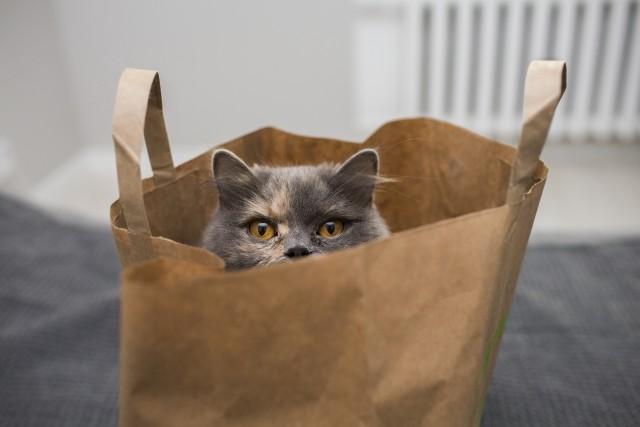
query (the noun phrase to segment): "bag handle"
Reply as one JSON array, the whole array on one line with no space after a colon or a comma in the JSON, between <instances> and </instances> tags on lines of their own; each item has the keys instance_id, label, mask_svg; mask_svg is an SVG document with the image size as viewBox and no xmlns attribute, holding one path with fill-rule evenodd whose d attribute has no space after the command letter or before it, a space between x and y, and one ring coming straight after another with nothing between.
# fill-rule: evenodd
<instances>
[{"instance_id":1,"label":"bag handle","mask_svg":"<svg viewBox=\"0 0 640 427\"><path fill-rule=\"evenodd\" d=\"M556 108L566 88L566 63L562 61L546 61L538 60L530 63L527 72L525 83L523 109L523 123L516 158L512 168L507 196L507 204L513 204L519 202L532 185L535 172L551 123Z\"/></svg>"},{"instance_id":2,"label":"bag handle","mask_svg":"<svg viewBox=\"0 0 640 427\"><path fill-rule=\"evenodd\" d=\"M160 185L173 181L177 175L171 154L163 113L159 76L157 71L127 68L123 71L118 84L112 123L112 138L115 146L119 196L127 226L130 231L147 235L151 235L149 223L144 203L140 164L143 137L145 142L150 160L155 184Z\"/></svg>"}]
</instances>

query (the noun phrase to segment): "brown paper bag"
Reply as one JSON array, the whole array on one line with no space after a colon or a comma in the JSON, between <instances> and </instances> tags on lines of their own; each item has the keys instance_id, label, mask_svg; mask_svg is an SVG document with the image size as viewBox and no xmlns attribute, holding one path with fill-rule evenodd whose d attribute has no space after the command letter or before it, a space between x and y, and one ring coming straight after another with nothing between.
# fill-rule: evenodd
<instances>
[{"instance_id":1,"label":"brown paper bag","mask_svg":"<svg viewBox=\"0 0 640 427\"><path fill-rule=\"evenodd\" d=\"M526 245L548 170L539 158L556 106L565 88L565 65L561 62L534 61L528 69L524 100L524 122L517 150L447 123L424 118L393 121L381 127L361 145L332 139L304 137L268 127L221 145L240 155L249 165L255 162L277 165L341 161L364 146L379 149L382 175L398 179L376 194L376 203L393 232L392 237L350 249L290 263L226 273L220 258L194 246L215 207L216 194L210 183L212 150L174 168L163 119L159 80L156 72L128 69L122 74L116 99L113 132L116 149L120 198L111 207L112 228L123 265L121 369L120 388L120 425L124 427L161 426L470 426L479 425L484 400ZM141 181L139 164L143 138L146 143L154 176Z\"/></svg>"}]
</instances>

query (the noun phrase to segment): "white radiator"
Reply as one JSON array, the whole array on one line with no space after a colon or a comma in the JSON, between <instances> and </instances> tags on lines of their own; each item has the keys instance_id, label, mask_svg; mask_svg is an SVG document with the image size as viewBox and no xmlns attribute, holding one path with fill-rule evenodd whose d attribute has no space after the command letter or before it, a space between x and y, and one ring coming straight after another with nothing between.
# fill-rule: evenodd
<instances>
[{"instance_id":1,"label":"white radiator","mask_svg":"<svg viewBox=\"0 0 640 427\"><path fill-rule=\"evenodd\" d=\"M568 64L568 88L552 127L551 139L579 143L589 141L640 141L640 1L636 0L391 0L356 0L357 16L353 35L354 57L355 116L360 129L367 131L393 117L424 115L441 118L485 134L514 141L520 129L522 92L527 63L533 59L565 59Z\"/></svg>"}]
</instances>

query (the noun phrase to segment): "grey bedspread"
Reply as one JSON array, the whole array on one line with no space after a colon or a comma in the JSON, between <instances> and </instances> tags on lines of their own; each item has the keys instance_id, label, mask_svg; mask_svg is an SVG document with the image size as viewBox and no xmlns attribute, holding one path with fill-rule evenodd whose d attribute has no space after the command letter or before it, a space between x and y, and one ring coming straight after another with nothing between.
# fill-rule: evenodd
<instances>
[{"instance_id":1,"label":"grey bedspread","mask_svg":"<svg viewBox=\"0 0 640 427\"><path fill-rule=\"evenodd\" d=\"M529 248L486 405L483 426L640 426L640 239L595 245L541 246ZM65 225L32 208L5 196L0 196L0 426L31 427L54 426L74 427L115 426L117 418L118 308L119 265L109 230Z\"/></svg>"}]
</instances>

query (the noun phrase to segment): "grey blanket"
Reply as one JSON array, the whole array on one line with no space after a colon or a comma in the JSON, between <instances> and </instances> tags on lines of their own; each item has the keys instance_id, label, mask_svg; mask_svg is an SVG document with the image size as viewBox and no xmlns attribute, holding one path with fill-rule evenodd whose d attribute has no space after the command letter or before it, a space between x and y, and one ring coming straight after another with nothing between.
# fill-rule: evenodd
<instances>
[{"instance_id":1,"label":"grey blanket","mask_svg":"<svg viewBox=\"0 0 640 427\"><path fill-rule=\"evenodd\" d=\"M117 416L119 265L109 230L65 225L32 208L0 195L0 426L31 427L56 426L74 427L116 426ZM483 426L636 426L640 421L640 239L595 245L532 247L528 250L484 413Z\"/></svg>"}]
</instances>

